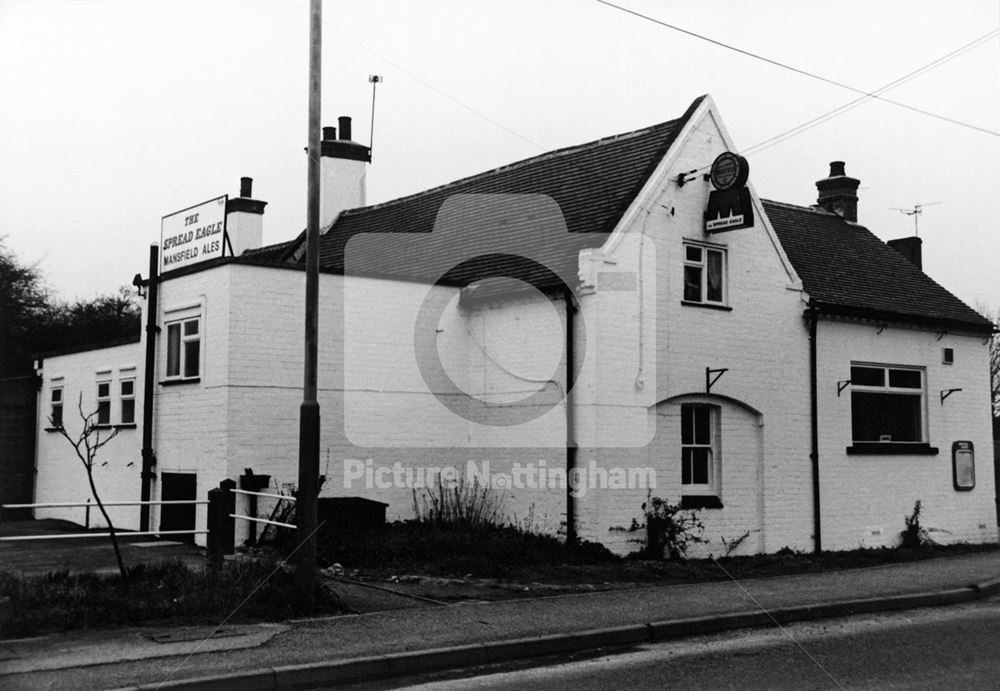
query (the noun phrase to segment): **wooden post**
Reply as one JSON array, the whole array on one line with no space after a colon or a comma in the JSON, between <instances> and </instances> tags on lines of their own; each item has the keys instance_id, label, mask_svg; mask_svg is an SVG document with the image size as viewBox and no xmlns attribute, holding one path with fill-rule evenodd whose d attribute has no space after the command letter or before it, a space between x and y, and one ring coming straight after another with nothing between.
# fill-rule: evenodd
<instances>
[{"instance_id":1,"label":"wooden post","mask_svg":"<svg viewBox=\"0 0 1000 691\"><path fill-rule=\"evenodd\" d=\"M221 482L219 488L209 491L207 550L210 564L216 567L220 567L225 554L232 554L235 550L235 520L229 515L235 513L235 494L232 490L236 487L235 481L227 479Z\"/></svg>"}]
</instances>

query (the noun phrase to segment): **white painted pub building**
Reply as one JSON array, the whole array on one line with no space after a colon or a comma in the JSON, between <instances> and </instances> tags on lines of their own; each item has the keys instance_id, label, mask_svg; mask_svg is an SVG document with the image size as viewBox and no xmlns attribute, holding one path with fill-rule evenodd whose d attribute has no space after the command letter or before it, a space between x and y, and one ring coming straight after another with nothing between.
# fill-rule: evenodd
<instances>
[{"instance_id":1,"label":"white painted pub building","mask_svg":"<svg viewBox=\"0 0 1000 691\"><path fill-rule=\"evenodd\" d=\"M492 485L509 517L536 529L598 541L620 552L634 551L648 495L698 510L706 526L701 553L721 554L726 540L746 534L738 553L895 546L916 501L923 503L922 523L939 542L997 540L988 353L992 324L921 272L918 238L883 243L857 221L858 184L837 161L817 184L817 203L803 206L759 199L711 98L705 95L676 120L531 158L394 201L365 207L366 147L351 141L349 118L324 131L320 301L321 496L359 496L387 503L389 519L412 519L421 481L437 469L455 467L463 481ZM261 248L264 203L253 199L247 183L239 198L214 200L225 219L222 256L208 244L220 236L191 212L165 218L158 280L145 282L148 328L131 343L41 358L35 502L84 501L89 493L83 469L48 418L78 430L77 400L120 431L98 460L97 482L108 501L195 497L248 469L270 476L271 491L288 491L296 482L304 336L304 236ZM146 517L135 507L116 507L113 518L126 528L206 525L204 507L181 515L153 507ZM84 522L83 509L50 509L36 514Z\"/></svg>"}]
</instances>

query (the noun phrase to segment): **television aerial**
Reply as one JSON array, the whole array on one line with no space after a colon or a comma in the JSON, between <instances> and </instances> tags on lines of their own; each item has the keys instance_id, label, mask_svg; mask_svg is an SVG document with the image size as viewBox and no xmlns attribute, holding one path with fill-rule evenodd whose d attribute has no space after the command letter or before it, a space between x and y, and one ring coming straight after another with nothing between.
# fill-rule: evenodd
<instances>
[{"instance_id":1,"label":"television aerial","mask_svg":"<svg viewBox=\"0 0 1000 691\"><path fill-rule=\"evenodd\" d=\"M914 226L915 236L919 236L918 229L918 220L919 216L923 211L924 207L934 205L942 204L943 202L937 201L935 202L914 204L913 208L908 209L893 207L891 207L891 210L896 210L908 216L912 216L914 220Z\"/></svg>"}]
</instances>

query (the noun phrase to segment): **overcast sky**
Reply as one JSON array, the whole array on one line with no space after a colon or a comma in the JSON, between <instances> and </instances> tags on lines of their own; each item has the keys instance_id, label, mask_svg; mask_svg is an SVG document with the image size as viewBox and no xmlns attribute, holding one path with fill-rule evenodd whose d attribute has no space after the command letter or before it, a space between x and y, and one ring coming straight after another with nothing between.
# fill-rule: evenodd
<instances>
[{"instance_id":1,"label":"overcast sky","mask_svg":"<svg viewBox=\"0 0 1000 691\"><path fill-rule=\"evenodd\" d=\"M1000 38L997 33L884 94L887 98L973 128L874 99L766 149L750 148L857 98L858 93L773 64L783 64L860 90L874 91L1000 28L1000 0L687 1L613 0L637 12L771 60L765 62L590 0L486 1L325 0L323 45L323 122L335 126L338 114L354 116L354 139L368 142L371 111L370 73L383 75L376 102L374 154L368 177L369 203L381 202L546 151L674 119L700 94L711 93L739 150L750 149L751 183L766 198L808 205L831 160L846 160L848 174L861 179L859 219L884 240L913 234L914 219L892 209L928 205L919 219L925 272L970 304L1000 305L1000 101ZM113 291L147 268L148 246L159 240L161 216L226 193L236 196L241 175L254 177L254 197L267 201L264 243L288 240L305 226L308 0L0 2L0 233L23 262L38 263L57 293L68 300Z\"/></svg>"}]
</instances>

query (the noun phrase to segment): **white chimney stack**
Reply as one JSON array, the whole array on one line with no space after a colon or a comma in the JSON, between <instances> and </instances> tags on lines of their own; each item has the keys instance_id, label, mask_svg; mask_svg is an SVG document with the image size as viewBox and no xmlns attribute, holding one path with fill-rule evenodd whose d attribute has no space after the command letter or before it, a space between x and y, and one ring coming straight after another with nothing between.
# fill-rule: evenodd
<instances>
[{"instance_id":1,"label":"white chimney stack","mask_svg":"<svg viewBox=\"0 0 1000 691\"><path fill-rule=\"evenodd\" d=\"M337 119L341 137L337 139L337 128L324 126L321 147L321 196L320 225L321 233L325 233L341 211L366 206L366 166L371 160L371 152L370 148L351 140L351 117L342 116Z\"/></svg>"},{"instance_id":2,"label":"white chimney stack","mask_svg":"<svg viewBox=\"0 0 1000 691\"><path fill-rule=\"evenodd\" d=\"M240 197L228 199L226 211L226 231L232 251L232 256L239 256L248 249L256 249L262 246L263 234L263 213L267 202L252 199L252 177L241 177ZM225 253L229 254L228 246Z\"/></svg>"}]
</instances>

